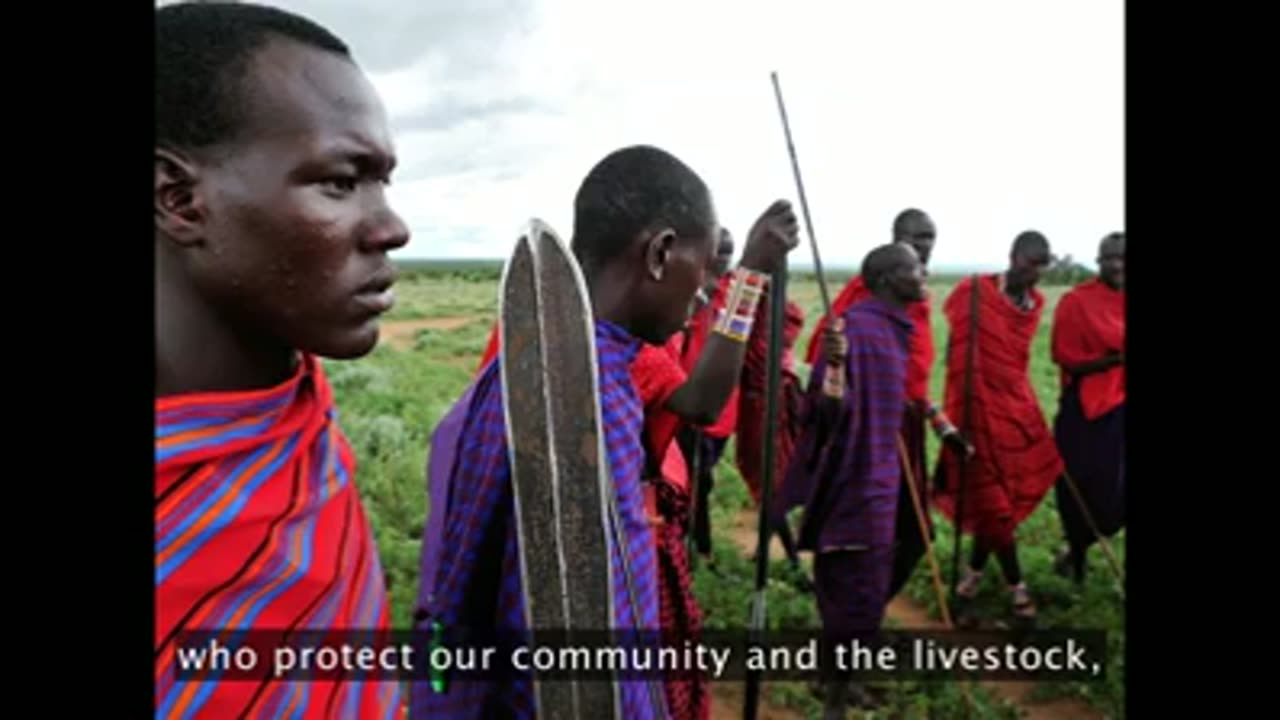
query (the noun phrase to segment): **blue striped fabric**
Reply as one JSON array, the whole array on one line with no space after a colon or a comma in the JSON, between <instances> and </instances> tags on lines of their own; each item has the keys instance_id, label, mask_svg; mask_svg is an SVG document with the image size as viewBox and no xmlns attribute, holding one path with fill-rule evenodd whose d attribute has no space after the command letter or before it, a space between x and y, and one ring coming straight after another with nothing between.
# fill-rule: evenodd
<instances>
[{"instance_id":1,"label":"blue striped fabric","mask_svg":"<svg viewBox=\"0 0 1280 720\"><path fill-rule=\"evenodd\" d=\"M472 410L464 423L444 523L444 546L450 550L441 555L435 595L427 600L427 611L452 634L469 631L523 630L525 625L513 512L511 480L501 393L499 360L487 365L477 380ZM631 378L630 365L641 343L617 325L597 320L595 331L599 368L600 397L608 458L616 485L629 565L633 576L638 606L633 610L622 574L622 555L611 545L616 629L656 629L660 626L655 543L644 512L641 485L643 411ZM443 718L534 717L534 700L530 678L525 674L505 683L497 680L452 680L446 694L415 693L412 718ZM646 686L636 681L622 684L623 716L641 720L657 717Z\"/></svg>"}]
</instances>

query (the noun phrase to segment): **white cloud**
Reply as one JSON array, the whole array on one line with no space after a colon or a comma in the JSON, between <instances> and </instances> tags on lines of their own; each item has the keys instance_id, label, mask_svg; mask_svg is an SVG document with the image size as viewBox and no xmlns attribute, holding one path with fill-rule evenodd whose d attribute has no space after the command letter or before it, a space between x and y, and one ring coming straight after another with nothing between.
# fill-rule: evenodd
<instances>
[{"instance_id":1,"label":"white cloud","mask_svg":"<svg viewBox=\"0 0 1280 720\"><path fill-rule=\"evenodd\" d=\"M1101 0L932 0L779 3L675 0L609 3L574 0L482 3L464 12L445 0L351 4L340 13L330 0L291 0L283 5L315 17L352 43L356 56L379 58L369 71L391 112L402 163L390 198L415 231L405 257L505 257L520 222L540 214L566 236L571 232L571 203L577 184L593 163L618 146L654 143L680 156L704 176L716 197L722 220L740 239L758 212L776 197L797 198L768 73L779 70L824 264L856 265L870 248L887 240L892 216L906 206L919 206L934 215L940 231L934 266L1002 265L1014 234L1032 227L1047 234L1056 252L1091 261L1101 236L1124 226L1123 4ZM807 243L795 253L795 263L809 262ZM395 34L378 35L369 28L395 28Z\"/></svg>"}]
</instances>

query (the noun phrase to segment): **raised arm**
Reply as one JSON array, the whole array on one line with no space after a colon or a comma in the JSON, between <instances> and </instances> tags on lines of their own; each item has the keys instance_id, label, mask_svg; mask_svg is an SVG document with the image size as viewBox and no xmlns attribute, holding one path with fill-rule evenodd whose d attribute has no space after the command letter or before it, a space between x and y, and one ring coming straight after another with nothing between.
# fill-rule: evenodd
<instances>
[{"instance_id":1,"label":"raised arm","mask_svg":"<svg viewBox=\"0 0 1280 720\"><path fill-rule=\"evenodd\" d=\"M734 272L723 311L715 320L709 337L687 381L668 400L666 408L692 424L705 425L715 422L739 381L747 346L758 305L763 299L769 275L784 266L786 254L799 244L799 221L788 202L777 201L766 210L751 229L745 245L742 260Z\"/></svg>"}]
</instances>

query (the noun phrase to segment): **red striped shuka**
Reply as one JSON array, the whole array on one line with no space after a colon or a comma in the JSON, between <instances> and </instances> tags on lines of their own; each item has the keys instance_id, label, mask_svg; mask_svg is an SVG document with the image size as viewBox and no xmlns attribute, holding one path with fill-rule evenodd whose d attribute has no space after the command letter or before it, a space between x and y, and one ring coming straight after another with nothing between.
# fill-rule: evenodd
<instances>
[{"instance_id":1,"label":"red striped shuka","mask_svg":"<svg viewBox=\"0 0 1280 720\"><path fill-rule=\"evenodd\" d=\"M1016 529L1035 509L1063 472L1064 465L1028 375L1031 347L1046 304L1044 295L1033 287L1025 307L1018 306L1003 290L1003 275L988 274L963 279L945 300L944 312L951 331L946 361L945 414L963 423L969 345L977 334L971 381L970 427L963 430L977 452L966 466L963 531L972 533L983 547L999 551L1013 544ZM945 446L939 454L937 471L945 479L945 487L936 493L937 505L945 516L955 522L961 462L957 454ZM976 320L971 318L970 305L974 291L978 293Z\"/></svg>"},{"instance_id":2,"label":"red striped shuka","mask_svg":"<svg viewBox=\"0 0 1280 720\"><path fill-rule=\"evenodd\" d=\"M758 305L755 323L747 344L740 383L739 410L737 414L735 464L751 495L756 507L760 505L764 480L764 446L770 441L776 444L773 496L775 509L783 504L780 491L801 427L804 386L795 371L794 345L804 324L804 312L796 302L788 300L785 305L780 394L778 401L778 435L768 438L766 424L770 303L762 302Z\"/></svg>"},{"instance_id":3,"label":"red striped shuka","mask_svg":"<svg viewBox=\"0 0 1280 720\"><path fill-rule=\"evenodd\" d=\"M179 678L177 653L186 632L215 631L221 644L235 648L238 641L270 654L255 637L296 638L301 631L327 631L325 642L341 642L348 632L388 631L391 615L375 541L354 484L355 458L337 423L332 394L316 358L304 355L293 377L266 390L183 394L156 399L155 482L155 698L157 718L289 717L294 718L392 718L401 715L398 683L345 676L340 672L298 682L269 679L270 663L263 660L263 672L246 681L207 667L189 679Z\"/></svg>"},{"instance_id":4,"label":"red striped shuka","mask_svg":"<svg viewBox=\"0 0 1280 720\"><path fill-rule=\"evenodd\" d=\"M683 648L685 640L696 644L701 636L703 616L694 594L685 541L685 528L690 522L691 489L687 466L675 438L681 419L665 407L670 398L688 379L679 359L682 337L677 333L663 346L643 345L631 366L632 378L644 409L644 446L646 457L646 503L649 515L654 520L659 573L660 619L664 642L668 647ZM704 674L692 672L674 672L664 679L664 690L672 720L706 720L710 717L711 701L709 678Z\"/></svg>"}]
</instances>

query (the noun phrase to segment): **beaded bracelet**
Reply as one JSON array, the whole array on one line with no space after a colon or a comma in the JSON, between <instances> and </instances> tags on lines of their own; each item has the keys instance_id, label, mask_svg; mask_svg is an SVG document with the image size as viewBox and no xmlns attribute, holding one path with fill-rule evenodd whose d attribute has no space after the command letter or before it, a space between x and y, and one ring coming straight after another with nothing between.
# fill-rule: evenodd
<instances>
[{"instance_id":1,"label":"beaded bracelet","mask_svg":"<svg viewBox=\"0 0 1280 720\"><path fill-rule=\"evenodd\" d=\"M755 318L756 310L770 275L739 267L733 271L733 277L727 293L725 306L718 313L713 327L713 331L733 341L745 343L749 338Z\"/></svg>"}]
</instances>

